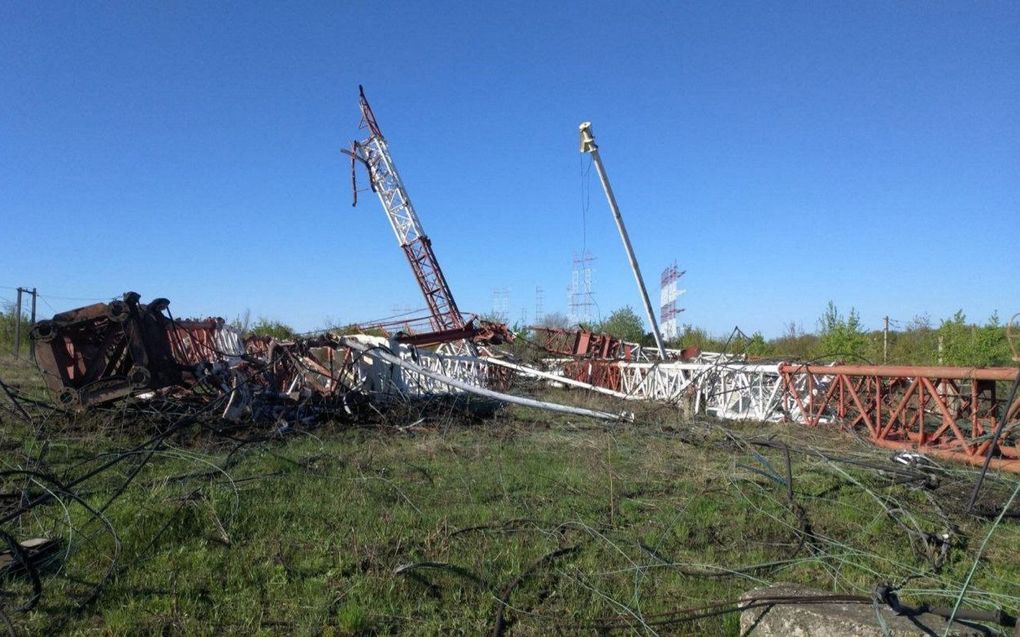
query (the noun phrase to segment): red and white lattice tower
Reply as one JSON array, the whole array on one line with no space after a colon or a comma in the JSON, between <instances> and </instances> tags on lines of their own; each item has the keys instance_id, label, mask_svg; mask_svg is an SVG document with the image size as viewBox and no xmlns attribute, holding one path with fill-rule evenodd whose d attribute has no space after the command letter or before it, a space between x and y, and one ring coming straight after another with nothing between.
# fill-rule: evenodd
<instances>
[{"instance_id":1,"label":"red and white lattice tower","mask_svg":"<svg viewBox=\"0 0 1020 637\"><path fill-rule=\"evenodd\" d=\"M379 197L397 239L406 256L429 309L433 331L441 331L463 328L465 324L432 248L431 242L425 233L390 154L388 147L361 87L359 99L362 116L361 127L368 130L369 136L363 141L355 142L349 154L362 162L368 170L373 189Z\"/></svg>"},{"instance_id":2,"label":"red and white lattice tower","mask_svg":"<svg viewBox=\"0 0 1020 637\"><path fill-rule=\"evenodd\" d=\"M685 310L677 306L678 298L687 291L679 288L678 284L685 271L680 271L675 261L663 271L661 276L660 299L660 322L663 338L667 340L673 340L680 337L679 314Z\"/></svg>"}]
</instances>

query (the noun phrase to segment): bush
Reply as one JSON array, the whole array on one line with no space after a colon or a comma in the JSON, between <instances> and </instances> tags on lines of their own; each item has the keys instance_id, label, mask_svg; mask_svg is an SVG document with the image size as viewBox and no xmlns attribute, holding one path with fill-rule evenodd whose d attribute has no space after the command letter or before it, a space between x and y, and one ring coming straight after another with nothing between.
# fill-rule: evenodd
<instances>
[{"instance_id":1,"label":"bush","mask_svg":"<svg viewBox=\"0 0 1020 637\"><path fill-rule=\"evenodd\" d=\"M826 309L819 321L819 334L814 353L819 358L858 360L864 360L869 341L861 328L860 318L855 309L851 308L849 314L845 317L840 313L834 302L829 301Z\"/></svg>"},{"instance_id":2,"label":"bush","mask_svg":"<svg viewBox=\"0 0 1020 637\"><path fill-rule=\"evenodd\" d=\"M631 307L627 306L613 312L607 319L596 326L594 331L606 333L625 342L636 343L641 343L645 335L643 322Z\"/></svg>"}]
</instances>

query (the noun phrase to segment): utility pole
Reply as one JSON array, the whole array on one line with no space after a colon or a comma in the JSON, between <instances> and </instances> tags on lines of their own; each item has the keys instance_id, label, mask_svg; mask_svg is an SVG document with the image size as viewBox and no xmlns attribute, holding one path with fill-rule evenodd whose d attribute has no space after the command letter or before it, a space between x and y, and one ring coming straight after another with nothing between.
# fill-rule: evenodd
<instances>
[{"instance_id":1,"label":"utility pole","mask_svg":"<svg viewBox=\"0 0 1020 637\"><path fill-rule=\"evenodd\" d=\"M883 363L886 364L888 363L888 348L889 326L889 317L885 315L884 320L884 330L883 353Z\"/></svg>"},{"instance_id":2,"label":"utility pole","mask_svg":"<svg viewBox=\"0 0 1020 637\"><path fill-rule=\"evenodd\" d=\"M34 328L36 321L37 293L37 290L34 286L31 291L32 296L31 309L31 316L30 329ZM35 361L35 348L29 344L29 356L32 361Z\"/></svg>"},{"instance_id":3,"label":"utility pole","mask_svg":"<svg viewBox=\"0 0 1020 637\"><path fill-rule=\"evenodd\" d=\"M22 325L23 295L27 294L31 294L31 318L29 328L34 327L36 319L37 288L30 289L26 288L18 287L17 292L15 312L14 358L20 358L20 348ZM29 345L29 350L30 358L34 359L34 349Z\"/></svg>"},{"instance_id":4,"label":"utility pole","mask_svg":"<svg viewBox=\"0 0 1020 637\"><path fill-rule=\"evenodd\" d=\"M19 358L20 350L21 326L22 300L22 295L23 289L18 286L16 301L15 316L14 355L15 359Z\"/></svg>"},{"instance_id":5,"label":"utility pole","mask_svg":"<svg viewBox=\"0 0 1020 637\"><path fill-rule=\"evenodd\" d=\"M606 174L594 139L592 127L590 122L584 122L579 126L580 136L580 153L590 153L595 164L602 185L606 195L627 254L631 268L636 280L660 356L664 361L667 357L663 342L639 267L614 194Z\"/></svg>"}]
</instances>

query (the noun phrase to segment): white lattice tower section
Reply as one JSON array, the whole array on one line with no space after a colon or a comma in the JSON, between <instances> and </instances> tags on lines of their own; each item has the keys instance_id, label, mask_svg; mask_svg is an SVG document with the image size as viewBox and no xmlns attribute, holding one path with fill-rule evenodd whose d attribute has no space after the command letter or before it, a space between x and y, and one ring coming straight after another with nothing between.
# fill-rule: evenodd
<instances>
[{"instance_id":1,"label":"white lattice tower section","mask_svg":"<svg viewBox=\"0 0 1020 637\"><path fill-rule=\"evenodd\" d=\"M675 262L662 272L660 283L660 324L664 340L674 340L680 336L679 315L683 308L678 308L677 303L680 296L687 291L679 288L679 280L686 273L680 270Z\"/></svg>"},{"instance_id":2,"label":"white lattice tower section","mask_svg":"<svg viewBox=\"0 0 1020 637\"><path fill-rule=\"evenodd\" d=\"M392 159L386 143L364 94L361 89L360 104L362 115L361 127L369 130L369 137L361 142L355 142L353 152L367 167L373 188L381 202L394 233L410 264L430 311L433 329L437 331L456 329L464 326L464 322L437 261L429 239L426 235Z\"/></svg>"}]
</instances>

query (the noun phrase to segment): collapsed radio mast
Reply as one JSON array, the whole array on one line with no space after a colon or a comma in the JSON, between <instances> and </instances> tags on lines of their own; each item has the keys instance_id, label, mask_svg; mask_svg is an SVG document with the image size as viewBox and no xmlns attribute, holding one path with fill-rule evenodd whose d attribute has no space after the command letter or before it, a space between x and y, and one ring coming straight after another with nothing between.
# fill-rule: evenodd
<instances>
[{"instance_id":1,"label":"collapsed radio mast","mask_svg":"<svg viewBox=\"0 0 1020 637\"><path fill-rule=\"evenodd\" d=\"M352 157L352 180L354 160L360 161L368 171L372 189L378 196L397 239L406 256L430 311L430 322L435 332L465 329L465 323L434 253L430 240L425 233L395 166L387 145L364 93L363 87L359 86L359 100L362 117L360 128L368 130L369 136L362 141L353 141L351 149L343 151ZM357 191L355 187L355 205L357 202Z\"/></svg>"}]
</instances>

